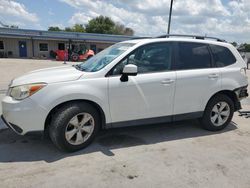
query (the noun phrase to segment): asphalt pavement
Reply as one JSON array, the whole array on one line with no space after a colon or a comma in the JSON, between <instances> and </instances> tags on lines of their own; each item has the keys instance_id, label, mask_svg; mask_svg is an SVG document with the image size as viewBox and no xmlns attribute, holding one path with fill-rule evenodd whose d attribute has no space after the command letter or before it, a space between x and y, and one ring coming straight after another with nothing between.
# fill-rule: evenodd
<instances>
[{"instance_id":1,"label":"asphalt pavement","mask_svg":"<svg viewBox=\"0 0 250 188\"><path fill-rule=\"evenodd\" d=\"M202 129L198 121L194 120L167 124L157 124L144 126L123 128L101 131L93 143L85 149L74 153L65 153L61 152L52 144L50 140L41 138L39 135L25 136L19 136L9 129L0 129L0 187L8 188L47 187L69 187L108 188L117 187L121 188L134 187L149 188L154 187L161 188L200 187L207 188L212 187L233 188L237 187L242 188L249 188L250 182L250 118L240 117L236 111L230 125L223 130L218 132L211 132ZM56 62L35 60L0 60L0 75L4 75L0 80L0 88L6 89L9 81L16 75L20 75L29 70L56 65L60 63ZM243 110L250 110L250 101L249 98L243 101ZM250 78L250 70L248 74ZM1 93L0 97L4 97Z\"/></svg>"}]
</instances>

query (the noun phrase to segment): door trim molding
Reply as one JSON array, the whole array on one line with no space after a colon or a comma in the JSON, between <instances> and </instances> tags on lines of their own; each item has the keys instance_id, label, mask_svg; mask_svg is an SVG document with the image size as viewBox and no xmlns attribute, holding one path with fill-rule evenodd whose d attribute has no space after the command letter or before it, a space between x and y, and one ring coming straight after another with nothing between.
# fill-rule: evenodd
<instances>
[{"instance_id":1,"label":"door trim molding","mask_svg":"<svg viewBox=\"0 0 250 188\"><path fill-rule=\"evenodd\" d=\"M203 111L197 111L199 112L194 112L181 114L166 116L157 117L151 118L139 119L135 120L123 121L119 122L107 123L105 127L106 129L110 128L127 127L132 126L145 125L156 124L173 122L178 121L192 119L194 119L202 117L203 113Z\"/></svg>"}]
</instances>

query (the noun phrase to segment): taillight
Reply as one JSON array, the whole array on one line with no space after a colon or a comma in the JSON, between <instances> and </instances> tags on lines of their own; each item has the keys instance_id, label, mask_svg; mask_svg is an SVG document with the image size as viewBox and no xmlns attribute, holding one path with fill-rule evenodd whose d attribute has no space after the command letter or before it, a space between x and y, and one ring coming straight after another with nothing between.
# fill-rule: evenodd
<instances>
[{"instance_id":1,"label":"taillight","mask_svg":"<svg viewBox=\"0 0 250 188\"><path fill-rule=\"evenodd\" d=\"M244 76L247 76L246 69L245 67L240 69L240 73Z\"/></svg>"}]
</instances>

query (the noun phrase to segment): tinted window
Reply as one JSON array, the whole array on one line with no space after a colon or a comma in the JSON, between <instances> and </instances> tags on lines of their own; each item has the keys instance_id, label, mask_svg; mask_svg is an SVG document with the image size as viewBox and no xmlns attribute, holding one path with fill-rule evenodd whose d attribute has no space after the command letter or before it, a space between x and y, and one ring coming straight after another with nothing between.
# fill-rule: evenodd
<instances>
[{"instance_id":1,"label":"tinted window","mask_svg":"<svg viewBox=\"0 0 250 188\"><path fill-rule=\"evenodd\" d=\"M4 48L4 46L3 41L0 41L0 50L3 50Z\"/></svg>"},{"instance_id":2,"label":"tinted window","mask_svg":"<svg viewBox=\"0 0 250 188\"><path fill-rule=\"evenodd\" d=\"M114 67L111 74L113 75L117 75L121 74L123 69L125 65L129 64L133 64L137 66L138 68L138 73L158 72L170 70L171 62L171 56L172 52L171 47L172 45L169 43L156 43L152 44L149 44L142 47L140 47L134 51L118 64Z\"/></svg>"},{"instance_id":3,"label":"tinted window","mask_svg":"<svg viewBox=\"0 0 250 188\"><path fill-rule=\"evenodd\" d=\"M210 45L214 60L215 64L219 67L222 67L230 65L236 62L236 60L234 56L231 52L230 50L225 47L214 45Z\"/></svg>"},{"instance_id":4,"label":"tinted window","mask_svg":"<svg viewBox=\"0 0 250 188\"><path fill-rule=\"evenodd\" d=\"M192 69L207 68L211 67L211 58L208 47L206 44L198 43L182 42L178 42L177 45L177 55L175 63L174 69L180 70L187 69Z\"/></svg>"}]
</instances>

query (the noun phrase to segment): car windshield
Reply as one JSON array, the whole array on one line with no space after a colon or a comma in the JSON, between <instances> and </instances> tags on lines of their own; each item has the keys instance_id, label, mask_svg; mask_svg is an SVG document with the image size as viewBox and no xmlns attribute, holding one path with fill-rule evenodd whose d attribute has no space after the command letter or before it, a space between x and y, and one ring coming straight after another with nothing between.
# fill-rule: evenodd
<instances>
[{"instance_id":1,"label":"car windshield","mask_svg":"<svg viewBox=\"0 0 250 188\"><path fill-rule=\"evenodd\" d=\"M126 51L134 45L133 43L117 43L102 51L85 62L78 65L75 67L78 68L80 70L87 72L95 72L100 70L110 63L116 58Z\"/></svg>"}]
</instances>

